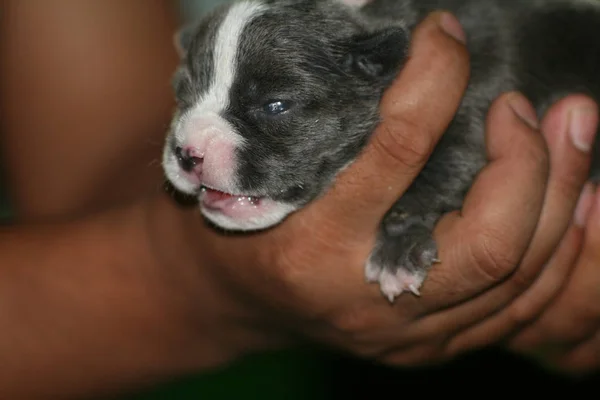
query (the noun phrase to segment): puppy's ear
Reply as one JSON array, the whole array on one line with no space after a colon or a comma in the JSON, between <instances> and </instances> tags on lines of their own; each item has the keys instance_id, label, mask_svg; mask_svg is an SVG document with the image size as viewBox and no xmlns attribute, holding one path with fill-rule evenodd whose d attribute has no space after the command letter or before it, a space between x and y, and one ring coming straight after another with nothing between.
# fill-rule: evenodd
<instances>
[{"instance_id":1,"label":"puppy's ear","mask_svg":"<svg viewBox=\"0 0 600 400\"><path fill-rule=\"evenodd\" d=\"M374 32L356 35L348 39L343 47L345 52L342 56L342 69L349 74L356 75L368 80L379 80L382 78L389 78L393 79L403 65L408 54L409 36L408 31L401 27L387 27Z\"/></svg>"},{"instance_id":2,"label":"puppy's ear","mask_svg":"<svg viewBox=\"0 0 600 400\"><path fill-rule=\"evenodd\" d=\"M173 42L178 54L181 58L185 58L192 40L195 29L195 25L186 25L181 28L174 34L173 38Z\"/></svg>"}]
</instances>

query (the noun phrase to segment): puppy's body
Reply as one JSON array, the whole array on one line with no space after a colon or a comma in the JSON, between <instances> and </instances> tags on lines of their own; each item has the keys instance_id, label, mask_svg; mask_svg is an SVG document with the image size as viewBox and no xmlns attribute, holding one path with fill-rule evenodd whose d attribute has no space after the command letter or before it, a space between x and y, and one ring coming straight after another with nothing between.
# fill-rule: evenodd
<instances>
[{"instance_id":1,"label":"puppy's body","mask_svg":"<svg viewBox=\"0 0 600 400\"><path fill-rule=\"evenodd\" d=\"M470 83L459 111L419 177L384 218L380 236L366 266L367 279L380 283L383 293L391 300L405 290L417 292L430 266L437 261L437 249L432 237L433 226L444 212L459 209L474 177L487 161L484 148L484 120L491 102L502 92L519 89L532 100L541 115L552 102L569 93L586 93L600 101L600 5L594 1L543 0L526 2L509 2L498 0L377 0L358 9L333 1L299 0L260 1L250 0L219 8L182 33L183 61L175 79L179 107L165 149L164 164L168 179L182 191L199 194L202 212L212 222L226 229L251 230L271 227L324 192L340 170L356 158L379 121L378 106L382 93L400 70L406 58L411 29L428 13L436 9L448 9L458 16L467 34L472 70ZM600 178L597 155L591 172Z\"/></svg>"}]
</instances>

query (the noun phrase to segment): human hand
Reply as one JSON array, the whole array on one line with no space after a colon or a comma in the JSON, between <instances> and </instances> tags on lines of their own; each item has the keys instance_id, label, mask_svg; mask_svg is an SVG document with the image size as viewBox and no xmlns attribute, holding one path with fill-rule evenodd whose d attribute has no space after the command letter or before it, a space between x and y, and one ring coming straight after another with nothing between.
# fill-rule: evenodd
<instances>
[{"instance_id":1,"label":"human hand","mask_svg":"<svg viewBox=\"0 0 600 400\"><path fill-rule=\"evenodd\" d=\"M211 281L219 321L212 330L212 341L222 347L225 360L245 351L269 347L285 337L281 332L299 334L360 355L397 365L410 365L441 360L488 343L496 338L487 331L487 324L530 284L563 235L571 215L566 213L563 221L548 218L559 210L573 210L577 195L554 196L555 192L563 189L562 178L569 175L574 193L580 192L585 176L584 160L575 157L571 148L551 147L551 156L576 159L572 164L563 164L548 177L548 155L543 138L535 128L535 113L522 96L508 93L493 104L487 123L489 166L483 170L466 199L463 210L445 216L438 225L435 234L442 263L434 268L424 285L421 298L403 295L392 306L383 298L377 286L365 284L364 263L374 244L375 233L384 214L417 176L439 138L455 114L468 78L468 61L465 48L439 28L442 21L454 25L450 17L434 14L418 27L413 37L412 55L396 82L386 93L381 105L382 122L362 156L339 177L334 186L324 197L295 213L276 228L250 235L220 235L197 221L198 212L185 214L183 231L191 247L198 249L193 257L203 270L202 279ZM500 319L502 333L511 332L521 320Z\"/></svg>"},{"instance_id":2,"label":"human hand","mask_svg":"<svg viewBox=\"0 0 600 400\"><path fill-rule=\"evenodd\" d=\"M600 193L594 184L588 182L581 193L577 208L574 214L569 227L552 257L535 283L526 294L524 301L537 301L548 298L548 294L554 294L542 313L509 341L509 347L518 352L528 354L553 367L572 373L588 372L600 369L600 290L600 272L597 267L600 263ZM556 104L548 113L554 117L546 127L548 142L556 141L561 131L565 129L569 110L576 108L587 110L588 132L595 133L598 125L598 112L597 107L592 100L581 96L571 96Z\"/></svg>"},{"instance_id":3,"label":"human hand","mask_svg":"<svg viewBox=\"0 0 600 400\"><path fill-rule=\"evenodd\" d=\"M467 341L489 343L506 337L512 330L519 329L533 321L558 294L574 266L574 259L580 250L582 241L578 239L577 228L572 226L574 209L590 167L592 141L597 125L597 107L591 99L581 95L570 95L548 108L540 127L549 148L550 158L550 168L548 186L543 212L533 240L529 249L522 260L519 270L524 275L512 277L523 288L528 288L523 293L514 299L502 310L490 316L473 328L470 336L466 336ZM579 221L584 220L579 211ZM574 124L576 114L580 116ZM553 243L555 247L547 247Z\"/></svg>"}]
</instances>

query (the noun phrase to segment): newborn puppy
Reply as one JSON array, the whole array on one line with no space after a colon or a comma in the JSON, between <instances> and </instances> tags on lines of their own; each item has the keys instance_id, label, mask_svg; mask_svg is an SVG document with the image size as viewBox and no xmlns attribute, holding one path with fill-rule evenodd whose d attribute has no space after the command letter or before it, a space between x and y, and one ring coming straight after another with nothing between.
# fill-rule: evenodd
<instances>
[{"instance_id":1,"label":"newborn puppy","mask_svg":"<svg viewBox=\"0 0 600 400\"><path fill-rule=\"evenodd\" d=\"M225 230L248 231L271 227L325 192L342 169L355 160L379 122L378 106L382 95L407 60L411 30L430 10L449 9L459 18L467 33L472 69L471 80L460 109L421 174L383 219L377 243L366 263L366 279L380 284L382 292L391 301L405 290L417 295L430 267L439 261L432 231L441 214L461 208L465 194L487 159L484 144L484 122L490 103L504 91L520 90L534 103L540 115L556 100L572 92L585 93L600 101L600 5L591 1L536 1L508 2L501 0L376 0L361 7L358 1L276 0L246 0L218 8L178 34L182 60L174 79L178 107L165 145L163 165L168 180L180 191L198 196L203 216ZM596 142L593 175L600 178Z\"/></svg>"}]
</instances>

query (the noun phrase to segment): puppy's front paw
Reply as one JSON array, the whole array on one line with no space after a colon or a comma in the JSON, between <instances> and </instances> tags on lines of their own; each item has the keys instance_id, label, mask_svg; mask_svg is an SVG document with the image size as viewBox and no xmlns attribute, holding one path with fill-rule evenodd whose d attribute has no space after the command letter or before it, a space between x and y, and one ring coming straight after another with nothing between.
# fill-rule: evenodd
<instances>
[{"instance_id":1,"label":"puppy's front paw","mask_svg":"<svg viewBox=\"0 0 600 400\"><path fill-rule=\"evenodd\" d=\"M391 302L398 296L404 292L411 292L416 295L420 295L420 289L432 265L439 262L437 248L430 229L417 220L410 223L405 223L401 226L396 226L391 229L387 229L378 242L367 261L365 273L368 282L378 282L381 290L385 297Z\"/></svg>"}]
</instances>

